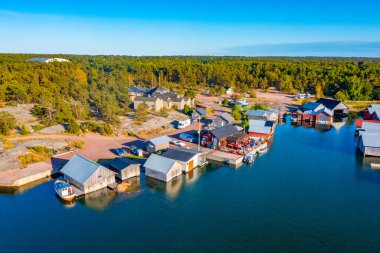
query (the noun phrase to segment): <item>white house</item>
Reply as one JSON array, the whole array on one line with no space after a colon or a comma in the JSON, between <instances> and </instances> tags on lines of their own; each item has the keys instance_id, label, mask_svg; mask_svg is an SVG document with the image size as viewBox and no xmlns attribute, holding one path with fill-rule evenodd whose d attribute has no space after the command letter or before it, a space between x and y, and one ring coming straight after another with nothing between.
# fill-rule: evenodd
<instances>
[{"instance_id":1,"label":"white house","mask_svg":"<svg viewBox=\"0 0 380 253\"><path fill-rule=\"evenodd\" d=\"M186 173L192 170L197 167L202 165L206 162L206 158L205 155L203 155L201 151L198 151L194 149L178 148L172 148L174 149L169 149L169 150L162 154L162 156L176 161L180 163L182 166L182 172Z\"/></svg>"}]
</instances>

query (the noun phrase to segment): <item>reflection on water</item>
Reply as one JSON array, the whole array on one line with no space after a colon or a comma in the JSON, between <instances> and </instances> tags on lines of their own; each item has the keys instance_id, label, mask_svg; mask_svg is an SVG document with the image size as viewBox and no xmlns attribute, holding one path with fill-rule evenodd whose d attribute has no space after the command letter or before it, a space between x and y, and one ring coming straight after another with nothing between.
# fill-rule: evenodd
<instances>
[{"instance_id":1,"label":"reflection on water","mask_svg":"<svg viewBox=\"0 0 380 253\"><path fill-rule=\"evenodd\" d=\"M146 186L154 190L157 190L165 193L168 197L173 199L177 197L182 187L183 181L183 175L181 175L168 182L164 182L150 177L146 177Z\"/></svg>"},{"instance_id":2,"label":"reflection on water","mask_svg":"<svg viewBox=\"0 0 380 253\"><path fill-rule=\"evenodd\" d=\"M87 207L97 211L103 211L109 207L115 201L121 201L133 197L137 196L141 191L140 177L133 177L135 178L128 179L124 181L132 184L127 188L125 192L118 193L117 190L111 190L107 188L102 189L85 195L77 200L80 203Z\"/></svg>"},{"instance_id":3,"label":"reflection on water","mask_svg":"<svg viewBox=\"0 0 380 253\"><path fill-rule=\"evenodd\" d=\"M0 195L15 195L24 193L29 190L37 186L45 183L50 181L53 178L49 177L48 177L41 179L27 184L19 187L0 187Z\"/></svg>"},{"instance_id":4,"label":"reflection on water","mask_svg":"<svg viewBox=\"0 0 380 253\"><path fill-rule=\"evenodd\" d=\"M117 193L116 191L109 190L108 188L104 188L91 193L89 193L78 199L77 201L85 206L98 211L102 211L106 209L111 203L114 198L116 197Z\"/></svg>"},{"instance_id":5,"label":"reflection on water","mask_svg":"<svg viewBox=\"0 0 380 253\"><path fill-rule=\"evenodd\" d=\"M192 184L196 182L203 175L207 172L214 171L221 166L214 164L210 164L206 166L201 168L196 168L186 174L179 176L168 182L164 182L150 177L146 177L146 186L153 190L156 190L165 193L168 198L173 199L177 198L184 186Z\"/></svg>"},{"instance_id":6,"label":"reflection on water","mask_svg":"<svg viewBox=\"0 0 380 253\"><path fill-rule=\"evenodd\" d=\"M373 163L380 164L380 157L370 157L368 156L364 157L361 153L357 155L357 161L359 161L362 165L363 168L371 168L371 163ZM377 170L379 170L378 168Z\"/></svg>"}]
</instances>

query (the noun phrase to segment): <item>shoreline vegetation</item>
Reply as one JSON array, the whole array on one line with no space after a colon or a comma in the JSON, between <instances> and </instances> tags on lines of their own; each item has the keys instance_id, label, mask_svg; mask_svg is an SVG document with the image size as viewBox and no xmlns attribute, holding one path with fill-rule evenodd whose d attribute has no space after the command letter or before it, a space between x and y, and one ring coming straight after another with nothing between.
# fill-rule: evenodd
<instances>
[{"instance_id":1,"label":"shoreline vegetation","mask_svg":"<svg viewBox=\"0 0 380 253\"><path fill-rule=\"evenodd\" d=\"M32 104L31 114L39 123L27 126L22 123L15 124L14 118L6 112L0 112L5 115L0 120L0 135L7 136L11 134L13 129L18 128L18 134L27 135L43 128L61 124L67 126L66 132L75 135L82 133L93 132L103 135L119 134L115 129L122 124L121 117L127 118L132 117L140 126L144 121L138 123L139 115L143 114L141 118L146 119L149 112L141 110L134 112L128 88L135 85L146 87L163 86L182 95L196 97L198 93L213 96L224 95L226 86L234 87L235 92L249 94L252 98L256 97L255 90L267 92L281 92L286 94L305 93L315 94L316 98L327 96L336 98L347 103L352 111L360 111L380 99L380 58L272 57L231 57L181 56L153 57L69 55L0 54L0 108L24 104ZM41 57L57 57L69 60L62 62L32 62L27 59ZM294 100L295 104L303 102ZM162 112L163 117L168 113Z\"/></svg>"}]
</instances>

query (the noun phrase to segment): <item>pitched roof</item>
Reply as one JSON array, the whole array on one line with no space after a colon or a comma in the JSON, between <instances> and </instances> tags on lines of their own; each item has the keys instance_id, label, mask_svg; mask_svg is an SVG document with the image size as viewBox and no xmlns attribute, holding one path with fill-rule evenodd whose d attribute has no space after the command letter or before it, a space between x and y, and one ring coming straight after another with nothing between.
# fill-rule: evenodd
<instances>
[{"instance_id":1,"label":"pitched roof","mask_svg":"<svg viewBox=\"0 0 380 253\"><path fill-rule=\"evenodd\" d=\"M234 121L234 118L229 113L225 112L225 113L220 114L222 115L218 115L218 117L226 121L226 122L230 122L230 123Z\"/></svg>"},{"instance_id":2,"label":"pitched roof","mask_svg":"<svg viewBox=\"0 0 380 253\"><path fill-rule=\"evenodd\" d=\"M270 134L271 131L274 124L274 121L253 120L252 120L249 120L249 132L259 133L266 134Z\"/></svg>"},{"instance_id":3,"label":"pitched roof","mask_svg":"<svg viewBox=\"0 0 380 253\"><path fill-rule=\"evenodd\" d=\"M372 114L376 114L377 118L380 119L380 105L378 104L372 104L371 106L367 108L369 113L372 115Z\"/></svg>"},{"instance_id":4,"label":"pitched roof","mask_svg":"<svg viewBox=\"0 0 380 253\"><path fill-rule=\"evenodd\" d=\"M307 111L310 110L316 110L319 106L323 105L321 103L313 102L307 102L303 107L303 109Z\"/></svg>"},{"instance_id":5,"label":"pitched roof","mask_svg":"<svg viewBox=\"0 0 380 253\"><path fill-rule=\"evenodd\" d=\"M166 142L170 142L170 138L167 135L163 135L165 136L161 136L150 140L148 141L154 145L158 145L162 144Z\"/></svg>"},{"instance_id":6,"label":"pitched roof","mask_svg":"<svg viewBox=\"0 0 380 253\"><path fill-rule=\"evenodd\" d=\"M77 154L73 156L73 158L59 171L63 174L68 176L76 181L81 184L84 184L91 175L100 167L102 167L101 165L90 160Z\"/></svg>"},{"instance_id":7,"label":"pitched roof","mask_svg":"<svg viewBox=\"0 0 380 253\"><path fill-rule=\"evenodd\" d=\"M154 102L160 98L156 97L150 97L138 96L133 100L138 101L146 101L146 102L150 101Z\"/></svg>"},{"instance_id":8,"label":"pitched roof","mask_svg":"<svg viewBox=\"0 0 380 253\"><path fill-rule=\"evenodd\" d=\"M227 141L237 141L239 139L243 138L247 136L245 133L239 133L235 134L231 136L227 137Z\"/></svg>"},{"instance_id":9,"label":"pitched roof","mask_svg":"<svg viewBox=\"0 0 380 253\"><path fill-rule=\"evenodd\" d=\"M138 163L130 159L126 158L115 158L117 159L113 159L110 163L109 166L113 167L115 169L120 171L133 164L138 164Z\"/></svg>"},{"instance_id":10,"label":"pitched roof","mask_svg":"<svg viewBox=\"0 0 380 253\"><path fill-rule=\"evenodd\" d=\"M206 115L207 113L205 109L203 108L198 108L197 107L196 112L202 116Z\"/></svg>"},{"instance_id":11,"label":"pitched roof","mask_svg":"<svg viewBox=\"0 0 380 253\"><path fill-rule=\"evenodd\" d=\"M144 166L145 167L149 169L157 171L162 173L167 174L170 170L177 162L172 159L171 159L161 156L155 154L151 154L150 156L145 163Z\"/></svg>"},{"instance_id":12,"label":"pitched roof","mask_svg":"<svg viewBox=\"0 0 380 253\"><path fill-rule=\"evenodd\" d=\"M365 132L361 135L360 139L361 138L363 145L363 146L368 147L373 147L380 148L380 133L368 132L370 133Z\"/></svg>"},{"instance_id":13,"label":"pitched roof","mask_svg":"<svg viewBox=\"0 0 380 253\"><path fill-rule=\"evenodd\" d=\"M330 115L328 116L333 116L333 112L329 109L326 107L323 108L316 112L316 114L324 113Z\"/></svg>"},{"instance_id":14,"label":"pitched roof","mask_svg":"<svg viewBox=\"0 0 380 253\"><path fill-rule=\"evenodd\" d=\"M135 93L139 94L137 93L142 93L146 92L147 89L145 87L137 86L133 86L128 88L129 92Z\"/></svg>"},{"instance_id":15,"label":"pitched roof","mask_svg":"<svg viewBox=\"0 0 380 253\"><path fill-rule=\"evenodd\" d=\"M169 158L175 160L186 162L190 161L193 158L198 154L201 153L200 151L188 149L180 148L172 148L161 155L164 157Z\"/></svg>"},{"instance_id":16,"label":"pitched roof","mask_svg":"<svg viewBox=\"0 0 380 253\"><path fill-rule=\"evenodd\" d=\"M257 116L266 117L270 116L275 113L272 111L257 109L259 110L248 110L246 111L246 115L251 116Z\"/></svg>"},{"instance_id":17,"label":"pitched roof","mask_svg":"<svg viewBox=\"0 0 380 253\"><path fill-rule=\"evenodd\" d=\"M157 86L151 89L146 92L147 95L152 95L154 93L162 93L169 92L171 91L167 89L162 87L163 86Z\"/></svg>"},{"instance_id":18,"label":"pitched roof","mask_svg":"<svg viewBox=\"0 0 380 253\"><path fill-rule=\"evenodd\" d=\"M341 103L342 103L342 102L338 100L323 98L321 98L316 101L316 102L322 104L329 109L333 110L333 109Z\"/></svg>"},{"instance_id":19,"label":"pitched roof","mask_svg":"<svg viewBox=\"0 0 380 253\"><path fill-rule=\"evenodd\" d=\"M380 124L371 122L362 122L362 124L361 129L365 131L366 132L375 132L380 133Z\"/></svg>"},{"instance_id":20,"label":"pitched roof","mask_svg":"<svg viewBox=\"0 0 380 253\"><path fill-rule=\"evenodd\" d=\"M305 115L316 115L316 112L313 110L307 110L302 113Z\"/></svg>"},{"instance_id":21,"label":"pitched roof","mask_svg":"<svg viewBox=\"0 0 380 253\"><path fill-rule=\"evenodd\" d=\"M236 127L232 125L225 125L227 126L223 126L209 131L216 137L216 138L221 139L235 134L240 132L236 129Z\"/></svg>"}]
</instances>

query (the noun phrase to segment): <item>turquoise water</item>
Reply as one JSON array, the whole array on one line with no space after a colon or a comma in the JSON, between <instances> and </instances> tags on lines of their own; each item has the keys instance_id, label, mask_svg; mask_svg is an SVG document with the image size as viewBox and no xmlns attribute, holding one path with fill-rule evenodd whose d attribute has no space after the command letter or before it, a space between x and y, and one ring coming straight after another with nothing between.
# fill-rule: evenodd
<instances>
[{"instance_id":1,"label":"turquoise water","mask_svg":"<svg viewBox=\"0 0 380 253\"><path fill-rule=\"evenodd\" d=\"M380 171L371 171L356 150L353 126L344 126L339 130L321 131L294 126L286 125L277 127L273 144L269 152L257 159L254 164L236 169L212 165L180 178L166 185L142 177L140 183L135 183L136 193L116 195L104 190L79 201L73 206L64 206L54 195L52 182L47 182L21 193L0 195L0 252L211 252L376 252L380 252Z\"/></svg>"}]
</instances>

